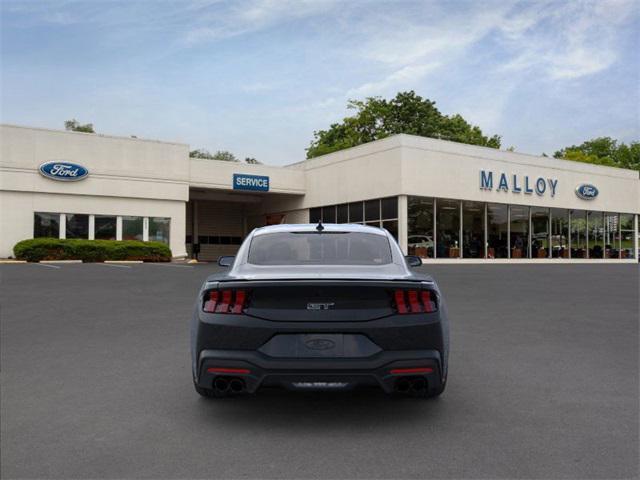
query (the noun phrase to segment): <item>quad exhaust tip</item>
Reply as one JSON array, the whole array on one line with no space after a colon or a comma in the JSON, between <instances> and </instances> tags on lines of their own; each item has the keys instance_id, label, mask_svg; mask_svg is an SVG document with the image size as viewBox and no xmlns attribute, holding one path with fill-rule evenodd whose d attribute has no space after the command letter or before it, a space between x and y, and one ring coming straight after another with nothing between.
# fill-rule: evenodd
<instances>
[{"instance_id":1,"label":"quad exhaust tip","mask_svg":"<svg viewBox=\"0 0 640 480\"><path fill-rule=\"evenodd\" d=\"M229 381L229 388L232 393L239 393L243 392L245 388L244 383L241 379L237 378L234 378Z\"/></svg>"},{"instance_id":2,"label":"quad exhaust tip","mask_svg":"<svg viewBox=\"0 0 640 480\"><path fill-rule=\"evenodd\" d=\"M423 395L427 392L427 382L424 378L420 377L407 377L405 378L401 378L396 381L394 387L394 392L404 394Z\"/></svg>"},{"instance_id":3,"label":"quad exhaust tip","mask_svg":"<svg viewBox=\"0 0 640 480\"><path fill-rule=\"evenodd\" d=\"M219 376L213 381L213 386L216 392L221 395L232 394L239 394L245 392L245 382L241 378L233 377L229 378L224 376Z\"/></svg>"},{"instance_id":4,"label":"quad exhaust tip","mask_svg":"<svg viewBox=\"0 0 640 480\"><path fill-rule=\"evenodd\" d=\"M214 381L213 385L215 390L220 393L225 393L228 391L229 387L229 382L227 378L223 377L217 377Z\"/></svg>"}]
</instances>

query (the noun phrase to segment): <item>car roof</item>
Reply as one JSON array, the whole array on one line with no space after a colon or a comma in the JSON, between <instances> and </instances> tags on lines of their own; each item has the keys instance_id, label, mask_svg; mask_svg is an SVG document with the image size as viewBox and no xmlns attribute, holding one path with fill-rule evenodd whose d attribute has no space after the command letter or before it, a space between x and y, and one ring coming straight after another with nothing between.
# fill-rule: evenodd
<instances>
[{"instance_id":1,"label":"car roof","mask_svg":"<svg viewBox=\"0 0 640 480\"><path fill-rule=\"evenodd\" d=\"M317 232L317 228L318 224L279 224L256 228L253 235L258 235L285 232ZM324 228L322 232L356 232L380 235L381 236L386 236L386 232L381 228L357 224L341 224L321 223Z\"/></svg>"}]
</instances>

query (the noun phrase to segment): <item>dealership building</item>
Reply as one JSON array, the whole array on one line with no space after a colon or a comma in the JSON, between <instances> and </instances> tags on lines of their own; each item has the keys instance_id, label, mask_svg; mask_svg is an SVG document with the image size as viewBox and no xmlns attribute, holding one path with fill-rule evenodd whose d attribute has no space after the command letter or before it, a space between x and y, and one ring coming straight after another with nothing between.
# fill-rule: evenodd
<instances>
[{"instance_id":1,"label":"dealership building","mask_svg":"<svg viewBox=\"0 0 640 480\"><path fill-rule=\"evenodd\" d=\"M406 253L421 256L425 262L637 262L640 203L640 179L637 171L593 165L408 135L398 135L282 167L190 158L188 144L6 125L0 125L0 258L11 257L13 247L19 240L40 237L159 241L169 244L175 258L196 256L201 260L213 260L222 255L233 255L245 236L255 227L283 223L359 223L388 229Z\"/></svg>"}]
</instances>

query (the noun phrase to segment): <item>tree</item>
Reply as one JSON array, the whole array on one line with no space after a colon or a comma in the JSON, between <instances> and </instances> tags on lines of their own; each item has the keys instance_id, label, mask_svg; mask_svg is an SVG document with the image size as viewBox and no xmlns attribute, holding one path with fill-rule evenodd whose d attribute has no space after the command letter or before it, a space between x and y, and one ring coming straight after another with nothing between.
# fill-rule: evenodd
<instances>
[{"instance_id":1,"label":"tree","mask_svg":"<svg viewBox=\"0 0 640 480\"><path fill-rule=\"evenodd\" d=\"M245 163L248 164L262 164L262 162L261 162L256 159L252 157L246 157L245 159Z\"/></svg>"},{"instance_id":2,"label":"tree","mask_svg":"<svg viewBox=\"0 0 640 480\"><path fill-rule=\"evenodd\" d=\"M208 150L204 149L198 149L190 151L190 157L195 158L215 160L229 161L234 162L238 162L238 160L231 152L225 151L218 151L214 154L211 154Z\"/></svg>"},{"instance_id":3,"label":"tree","mask_svg":"<svg viewBox=\"0 0 640 480\"><path fill-rule=\"evenodd\" d=\"M71 131L89 133L95 133L93 126L94 125L90 123L82 125L75 119L65 121L65 128L67 131Z\"/></svg>"},{"instance_id":4,"label":"tree","mask_svg":"<svg viewBox=\"0 0 640 480\"><path fill-rule=\"evenodd\" d=\"M213 159L218 160L236 162L240 161L230 152L228 151L218 151L213 155Z\"/></svg>"},{"instance_id":5,"label":"tree","mask_svg":"<svg viewBox=\"0 0 640 480\"><path fill-rule=\"evenodd\" d=\"M628 145L608 137L599 137L584 142L580 145L573 145L562 149L554 153L554 158L561 158L569 160L601 165L638 170L640 171L640 141L633 141Z\"/></svg>"},{"instance_id":6,"label":"tree","mask_svg":"<svg viewBox=\"0 0 640 480\"><path fill-rule=\"evenodd\" d=\"M496 148L500 148L501 137L497 135L490 137L485 136L479 127L470 124L460 115L445 116L435 106L435 102L416 95L414 91L398 92L395 98L388 100L378 97L369 97L364 100L349 100L347 107L356 111L355 115L344 118L341 123L334 123L326 130L315 131L313 140L307 150L307 158L315 157L401 133L410 134Z\"/></svg>"},{"instance_id":7,"label":"tree","mask_svg":"<svg viewBox=\"0 0 640 480\"><path fill-rule=\"evenodd\" d=\"M189 155L191 158L208 159L213 159L213 155L207 150L203 149L198 149L190 151Z\"/></svg>"}]
</instances>

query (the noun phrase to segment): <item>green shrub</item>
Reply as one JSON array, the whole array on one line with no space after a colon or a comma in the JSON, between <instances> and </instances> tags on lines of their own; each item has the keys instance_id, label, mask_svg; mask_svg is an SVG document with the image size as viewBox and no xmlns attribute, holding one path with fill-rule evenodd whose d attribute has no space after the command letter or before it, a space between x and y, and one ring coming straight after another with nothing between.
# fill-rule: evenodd
<instances>
[{"instance_id":1,"label":"green shrub","mask_svg":"<svg viewBox=\"0 0 640 480\"><path fill-rule=\"evenodd\" d=\"M138 260L150 262L163 262L171 260L171 251L166 244L158 242L147 242L128 240L123 241L107 240L64 239L48 238L36 238L21 241L16 244L13 250L16 258L33 262L44 260L81 260L85 262L99 262L107 260Z\"/></svg>"}]
</instances>

